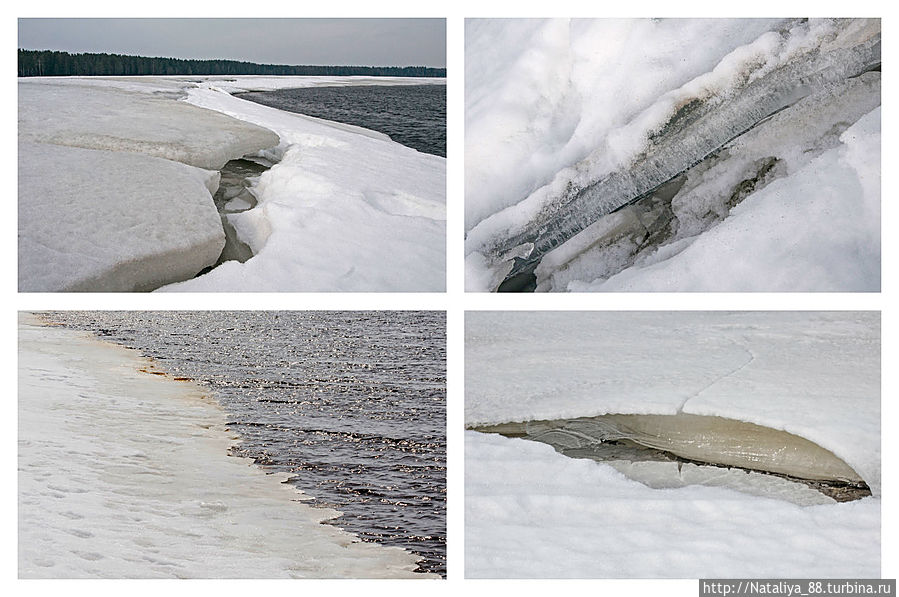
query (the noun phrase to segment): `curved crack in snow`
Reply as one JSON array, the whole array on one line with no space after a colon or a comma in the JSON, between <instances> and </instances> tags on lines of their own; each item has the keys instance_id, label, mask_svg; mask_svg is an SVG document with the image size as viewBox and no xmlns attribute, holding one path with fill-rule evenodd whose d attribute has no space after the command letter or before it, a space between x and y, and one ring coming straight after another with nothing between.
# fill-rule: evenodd
<instances>
[{"instance_id":1,"label":"curved crack in snow","mask_svg":"<svg viewBox=\"0 0 899 597\"><path fill-rule=\"evenodd\" d=\"M677 414L682 414L687 402L698 397L709 389L723 380L733 376L737 374L755 361L755 355L747 346L738 342L730 338L726 339L734 346L741 349L746 352L748 356L748 360L730 371L722 375L683 400L676 410Z\"/></svg>"}]
</instances>

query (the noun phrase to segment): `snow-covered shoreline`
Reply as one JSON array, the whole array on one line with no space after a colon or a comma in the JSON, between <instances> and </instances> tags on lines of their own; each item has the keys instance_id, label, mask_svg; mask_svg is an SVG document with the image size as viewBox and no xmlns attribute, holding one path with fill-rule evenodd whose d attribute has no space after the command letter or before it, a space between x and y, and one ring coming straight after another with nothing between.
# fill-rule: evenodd
<instances>
[{"instance_id":1,"label":"snow-covered shoreline","mask_svg":"<svg viewBox=\"0 0 899 597\"><path fill-rule=\"evenodd\" d=\"M417 557L400 549L361 542L353 535L321 523L337 513L302 505L301 496L278 475L268 475L247 460L226 455L234 439L224 428L225 418L219 406L192 382L167 379L150 361L123 347L98 340L88 334L44 325L32 315L19 314L19 576L25 578L149 578L182 577L197 578L340 577L371 578L426 577L413 572Z\"/></svg>"},{"instance_id":2,"label":"snow-covered shoreline","mask_svg":"<svg viewBox=\"0 0 899 597\"><path fill-rule=\"evenodd\" d=\"M442 291L445 287L445 158L423 154L389 140L385 134L276 110L231 97L232 92L321 85L397 85L442 83L446 80L366 77L162 77L74 78L20 78L19 132L20 150L19 289L25 291L93 290L146 290L187 279L214 262L224 240L217 214L208 209L201 234L192 228L198 218L179 204L212 206L210 192L198 186L191 194L171 183L171 175L150 176L159 170L151 160L139 166L133 163L148 156L179 162L182 168L200 168L214 192L220 167L228 160L250 154L275 164L252 190L259 204L245 212L227 215L241 239L256 253L247 263L230 262L212 277L180 286L177 290L284 291ZM96 151L95 159L83 160L77 152ZM149 261L149 267L131 267ZM134 181L135 170L144 176Z\"/></svg>"},{"instance_id":3,"label":"snow-covered shoreline","mask_svg":"<svg viewBox=\"0 0 899 597\"><path fill-rule=\"evenodd\" d=\"M440 77L352 76L305 76L223 75L211 76L169 75L147 75L143 76L37 77L18 78L19 80L42 81L64 84L98 86L113 86L123 90L144 91L151 87L154 92L180 93L184 89L197 84L212 86L227 93L234 93L323 86L394 85L426 85L431 84L446 85L446 78Z\"/></svg>"},{"instance_id":4,"label":"snow-covered shoreline","mask_svg":"<svg viewBox=\"0 0 899 597\"><path fill-rule=\"evenodd\" d=\"M388 86L417 85L446 85L446 77L402 77L386 76L382 77L362 76L288 76L278 77L241 75L232 77L204 77L204 83L231 94L249 91L266 91L282 89L334 86L357 86L380 85ZM190 80L190 77L183 77L184 80Z\"/></svg>"},{"instance_id":5,"label":"snow-covered shoreline","mask_svg":"<svg viewBox=\"0 0 899 597\"><path fill-rule=\"evenodd\" d=\"M297 291L441 291L445 289L446 159L396 144L384 134L354 126L286 112L237 98L213 83L188 90L187 102L275 131L282 141L276 148L261 154L277 162L252 189L260 203L254 209L228 217L241 239L253 250L255 257L244 263L231 261L198 278L162 289L184 291L292 290ZM296 83L284 81L285 88Z\"/></svg>"}]
</instances>

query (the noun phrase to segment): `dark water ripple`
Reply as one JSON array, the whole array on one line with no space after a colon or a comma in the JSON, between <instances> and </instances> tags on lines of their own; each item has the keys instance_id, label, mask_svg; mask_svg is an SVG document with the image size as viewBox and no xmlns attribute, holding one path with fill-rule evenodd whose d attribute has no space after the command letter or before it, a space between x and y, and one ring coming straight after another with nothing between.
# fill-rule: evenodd
<instances>
[{"instance_id":1,"label":"dark water ripple","mask_svg":"<svg viewBox=\"0 0 899 597\"><path fill-rule=\"evenodd\" d=\"M423 152L446 157L446 85L372 85L368 86L317 87L241 93L237 97L279 109L358 126L385 133L394 141Z\"/></svg>"},{"instance_id":2,"label":"dark water ripple","mask_svg":"<svg viewBox=\"0 0 899 597\"><path fill-rule=\"evenodd\" d=\"M75 328L89 330L155 358L169 374L191 377L209 388L229 414L229 427L243 439L232 451L271 469L293 474L292 483L316 499L310 504L336 508L344 514L331 522L370 541L399 546L423 556L420 570L445 574L446 500L445 315L441 312L203 312L55 312L49 318Z\"/></svg>"}]
</instances>

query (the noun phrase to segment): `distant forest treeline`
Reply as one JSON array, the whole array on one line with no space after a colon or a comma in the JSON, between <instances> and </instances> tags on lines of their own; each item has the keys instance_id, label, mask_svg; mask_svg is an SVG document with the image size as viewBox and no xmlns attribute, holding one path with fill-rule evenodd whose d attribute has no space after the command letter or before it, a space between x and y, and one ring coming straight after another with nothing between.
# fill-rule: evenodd
<instances>
[{"instance_id":1,"label":"distant forest treeline","mask_svg":"<svg viewBox=\"0 0 899 597\"><path fill-rule=\"evenodd\" d=\"M18 77L39 76L105 76L150 75L333 75L342 76L355 75L378 76L446 77L446 69L416 66L397 67L280 65L259 64L229 60L193 60L98 53L88 53L70 54L66 52L43 50L28 50L18 49Z\"/></svg>"}]
</instances>

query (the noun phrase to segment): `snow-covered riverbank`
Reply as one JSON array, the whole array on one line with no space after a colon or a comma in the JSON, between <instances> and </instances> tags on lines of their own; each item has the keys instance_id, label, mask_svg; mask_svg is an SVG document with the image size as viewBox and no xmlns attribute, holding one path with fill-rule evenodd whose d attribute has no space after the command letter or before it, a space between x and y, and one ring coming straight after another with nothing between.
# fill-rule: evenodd
<instances>
[{"instance_id":1,"label":"snow-covered riverbank","mask_svg":"<svg viewBox=\"0 0 899 597\"><path fill-rule=\"evenodd\" d=\"M225 239L210 194L218 185L218 171L226 161L247 155L274 165L252 190L258 204L244 213L228 215L241 240L256 253L247 263L230 262L213 276L173 288L178 290L403 291L439 291L445 288L445 158L420 153L391 141L385 135L360 128L283 112L231 97L229 92L315 85L374 84L423 84L435 80L362 77L238 77L234 78L172 77L126 77L118 78L32 78L19 80L19 289L30 291L85 290L145 290L188 279L216 261Z\"/></svg>"},{"instance_id":2,"label":"snow-covered riverbank","mask_svg":"<svg viewBox=\"0 0 899 597\"><path fill-rule=\"evenodd\" d=\"M307 507L293 488L279 483L281 476L266 474L248 460L226 456L234 440L224 427L226 419L220 408L196 384L151 374L153 363L120 346L100 341L88 334L43 325L33 315L19 314L19 576L27 578L196 577L270 577L425 577L414 573L416 556L399 549L359 542L354 536L321 523L335 512Z\"/></svg>"},{"instance_id":3,"label":"snow-covered riverbank","mask_svg":"<svg viewBox=\"0 0 899 597\"><path fill-rule=\"evenodd\" d=\"M846 462L870 487L874 496L853 502L800 507L764 490L749 494L721 488L691 485L685 474L679 489L652 489L622 475L608 464L566 457L536 442L468 431L466 438L466 572L467 576L707 577L771 576L876 577L880 575L880 319L877 313L823 312L616 312L479 312L466 315L466 426L620 414L673 415L677 413L721 417L786 431L814 442Z\"/></svg>"}]
</instances>

